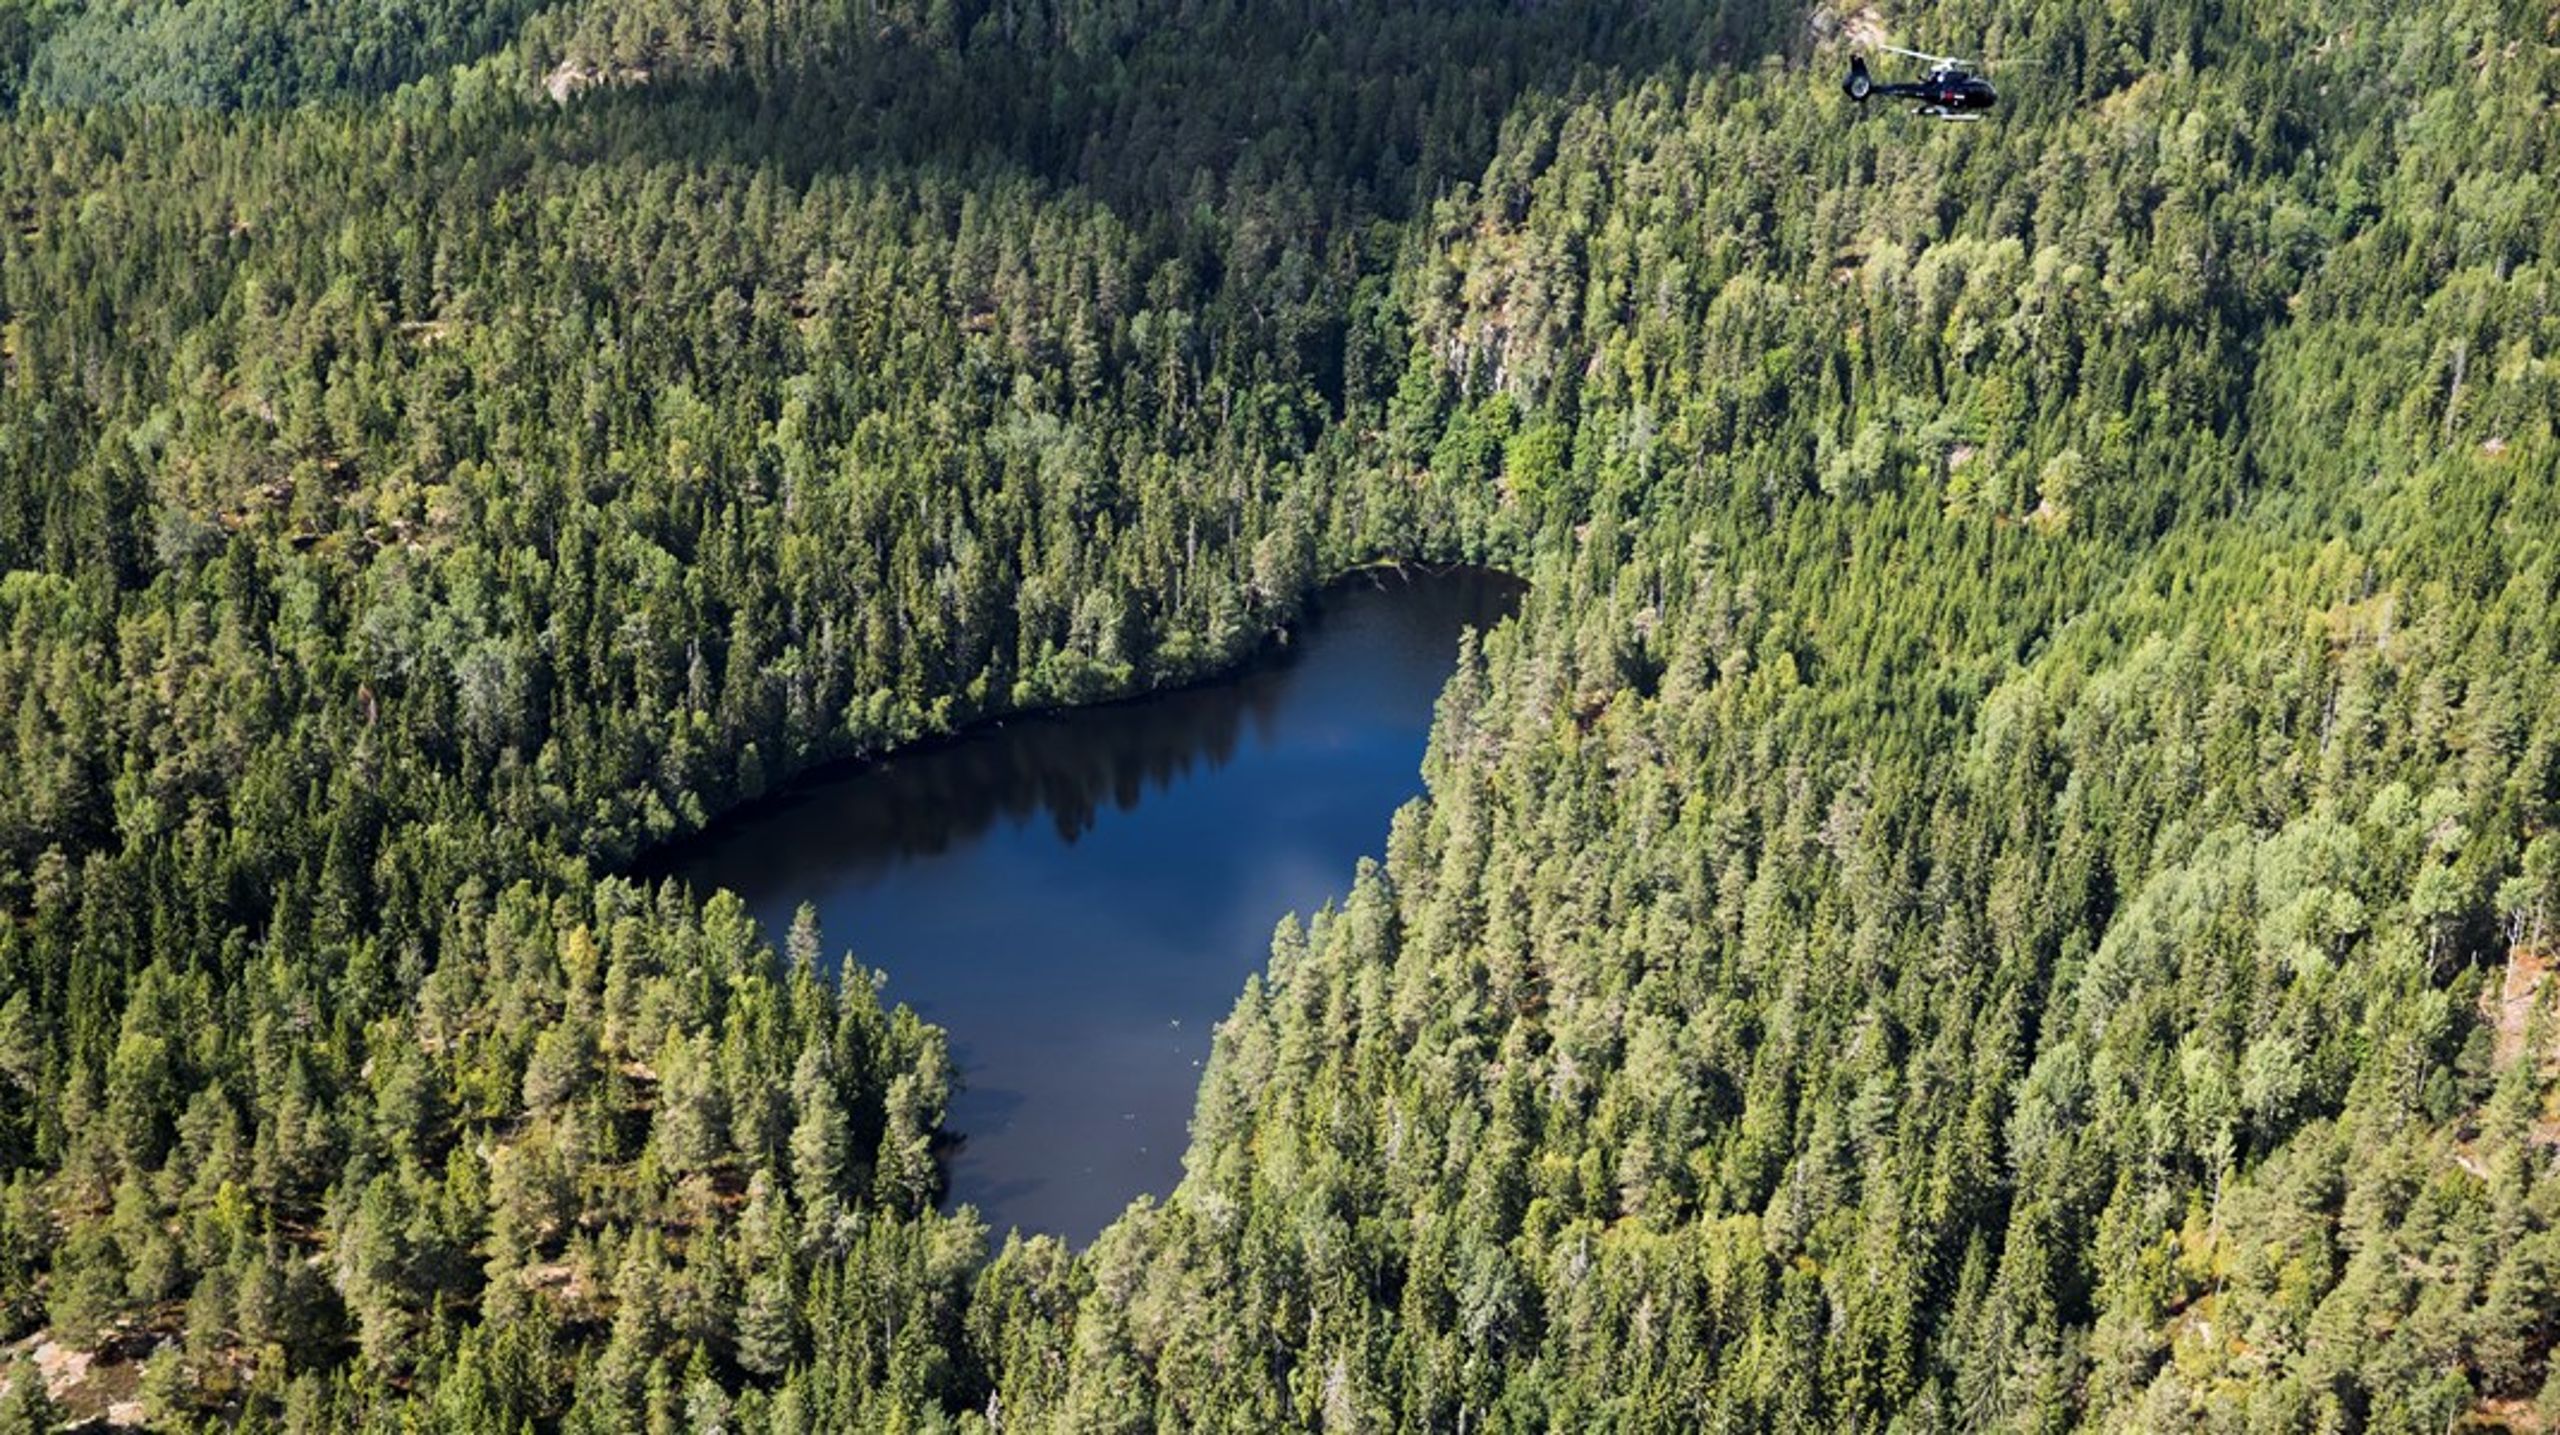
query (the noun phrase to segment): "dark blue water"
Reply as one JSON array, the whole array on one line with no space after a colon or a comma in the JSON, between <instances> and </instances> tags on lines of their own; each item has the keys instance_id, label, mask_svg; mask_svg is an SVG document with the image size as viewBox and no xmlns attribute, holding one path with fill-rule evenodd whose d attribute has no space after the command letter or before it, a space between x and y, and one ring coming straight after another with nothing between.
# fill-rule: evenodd
<instances>
[{"instance_id":1,"label":"dark blue water","mask_svg":"<svg viewBox=\"0 0 2560 1435\"><path fill-rule=\"evenodd\" d=\"M1500 574L1363 575L1329 591L1292 641L1228 682L1070 714L1020 719L815 783L675 852L659 866L703 890L722 885L740 893L777 943L801 902L816 904L828 947L887 973L886 1001L905 1001L949 1032L961 1079L946 1125L961 1138L950 1158L950 1202L975 1204L998 1234L1012 1225L1086 1241L1138 1195L1174 1186L1211 1028L1266 959L1275 922L1341 896L1360 856L1381 854L1392 811L1420 791L1419 769L1435 699L1453 669L1462 626L1488 627L1513 610L1519 585Z\"/></svg>"}]
</instances>

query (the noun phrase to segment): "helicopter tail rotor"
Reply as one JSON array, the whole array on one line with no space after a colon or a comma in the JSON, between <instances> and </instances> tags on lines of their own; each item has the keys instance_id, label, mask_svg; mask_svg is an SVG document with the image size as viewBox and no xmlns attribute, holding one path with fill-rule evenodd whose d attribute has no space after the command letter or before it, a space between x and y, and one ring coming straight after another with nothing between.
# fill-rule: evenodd
<instances>
[{"instance_id":1,"label":"helicopter tail rotor","mask_svg":"<svg viewBox=\"0 0 2560 1435\"><path fill-rule=\"evenodd\" d=\"M1852 56L1849 72L1844 82L1844 92L1854 101L1863 102L1872 90L1872 81L1862 56Z\"/></svg>"}]
</instances>

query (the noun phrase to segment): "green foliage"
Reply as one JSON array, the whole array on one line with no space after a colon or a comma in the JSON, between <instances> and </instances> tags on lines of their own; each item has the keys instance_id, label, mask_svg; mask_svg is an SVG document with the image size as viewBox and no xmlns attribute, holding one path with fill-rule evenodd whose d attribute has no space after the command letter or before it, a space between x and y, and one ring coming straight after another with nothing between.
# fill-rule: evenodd
<instances>
[{"instance_id":1,"label":"green foliage","mask_svg":"<svg viewBox=\"0 0 2560 1435\"><path fill-rule=\"evenodd\" d=\"M23 1359L14 1363L0 1383L0 1431L8 1435L46 1435L60 1422L60 1411L49 1397L42 1375L32 1361Z\"/></svg>"},{"instance_id":2,"label":"green foliage","mask_svg":"<svg viewBox=\"0 0 2560 1435\"><path fill-rule=\"evenodd\" d=\"M2532 6L1962 6L1925 39L2023 62L1991 124L1926 128L1841 109L1826 16L1733 6L591 3L458 9L1 5L0 424L0 1332L141 1352L151 1415L264 1429L2415 1428L2553 1419L2560 1029L2545 971L2560 918L2560 327L2549 301L2554 37ZM1215 1041L1183 1181L1079 1253L936 1210L950 1045L798 923L775 952L735 900L602 875L805 768L1009 712L1203 678L1252 650L1330 573L1383 556L1501 560L1535 582L1523 617L1465 652L1413 804L1336 907L1287 923ZM13 1379L0 1423L55 1419Z\"/></svg>"},{"instance_id":3,"label":"green foliage","mask_svg":"<svg viewBox=\"0 0 2560 1435\"><path fill-rule=\"evenodd\" d=\"M446 0L385 4L327 0L118 0L71 6L12 0L0 9L0 109L21 96L28 106L144 105L229 108L282 106L334 96L380 94L435 70L482 55L502 43L535 7L535 0L469 5Z\"/></svg>"}]
</instances>

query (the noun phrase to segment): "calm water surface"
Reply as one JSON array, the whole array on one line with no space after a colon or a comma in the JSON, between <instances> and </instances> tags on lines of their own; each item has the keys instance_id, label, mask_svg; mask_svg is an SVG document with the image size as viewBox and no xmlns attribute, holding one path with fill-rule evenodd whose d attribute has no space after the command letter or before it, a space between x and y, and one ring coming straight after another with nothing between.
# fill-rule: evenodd
<instances>
[{"instance_id":1,"label":"calm water surface","mask_svg":"<svg viewBox=\"0 0 2560 1435\"><path fill-rule=\"evenodd\" d=\"M1453 669L1461 627L1487 627L1512 611L1520 585L1498 573L1360 577L1331 591L1292 643L1231 681L1074 714L1015 719L949 743L817 781L675 851L655 866L704 890L724 885L744 897L777 945L799 903L815 903L829 948L887 972L886 1000L907 1002L949 1032L960 1081L946 1124L962 1138L950 1159L951 1201L975 1203L998 1234L1013 1225L1086 1241L1137 1195L1174 1186L1211 1028L1266 959L1275 921L1342 895L1359 856L1382 852L1391 812L1420 791L1419 768L1435 698Z\"/></svg>"}]
</instances>

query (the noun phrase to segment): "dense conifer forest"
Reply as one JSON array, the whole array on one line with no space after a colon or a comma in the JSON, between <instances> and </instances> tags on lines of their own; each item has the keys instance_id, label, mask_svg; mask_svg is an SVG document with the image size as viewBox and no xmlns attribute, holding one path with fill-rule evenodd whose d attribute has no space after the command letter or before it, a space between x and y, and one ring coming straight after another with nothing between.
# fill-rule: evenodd
<instances>
[{"instance_id":1,"label":"dense conifer forest","mask_svg":"<svg viewBox=\"0 0 2560 1435\"><path fill-rule=\"evenodd\" d=\"M2560 294L2560 12L2537 0L1961 0L1916 12L1710 0L1179 0L0 0L0 1433L86 1420L245 1431L2560 1429ZM939 1208L951 1036L879 1000L856 933L760 932L734 897L630 879L634 858L807 769L1001 715L1209 678L1263 645L1330 575L1375 559L1487 561L1532 581L1522 616L1466 647L1412 803L1328 910L1288 918L1215 1039L1182 1182L1078 1251ZM1987 124L1934 126L1840 97L1838 68L1878 38L1981 55L2006 96Z\"/></svg>"}]
</instances>

